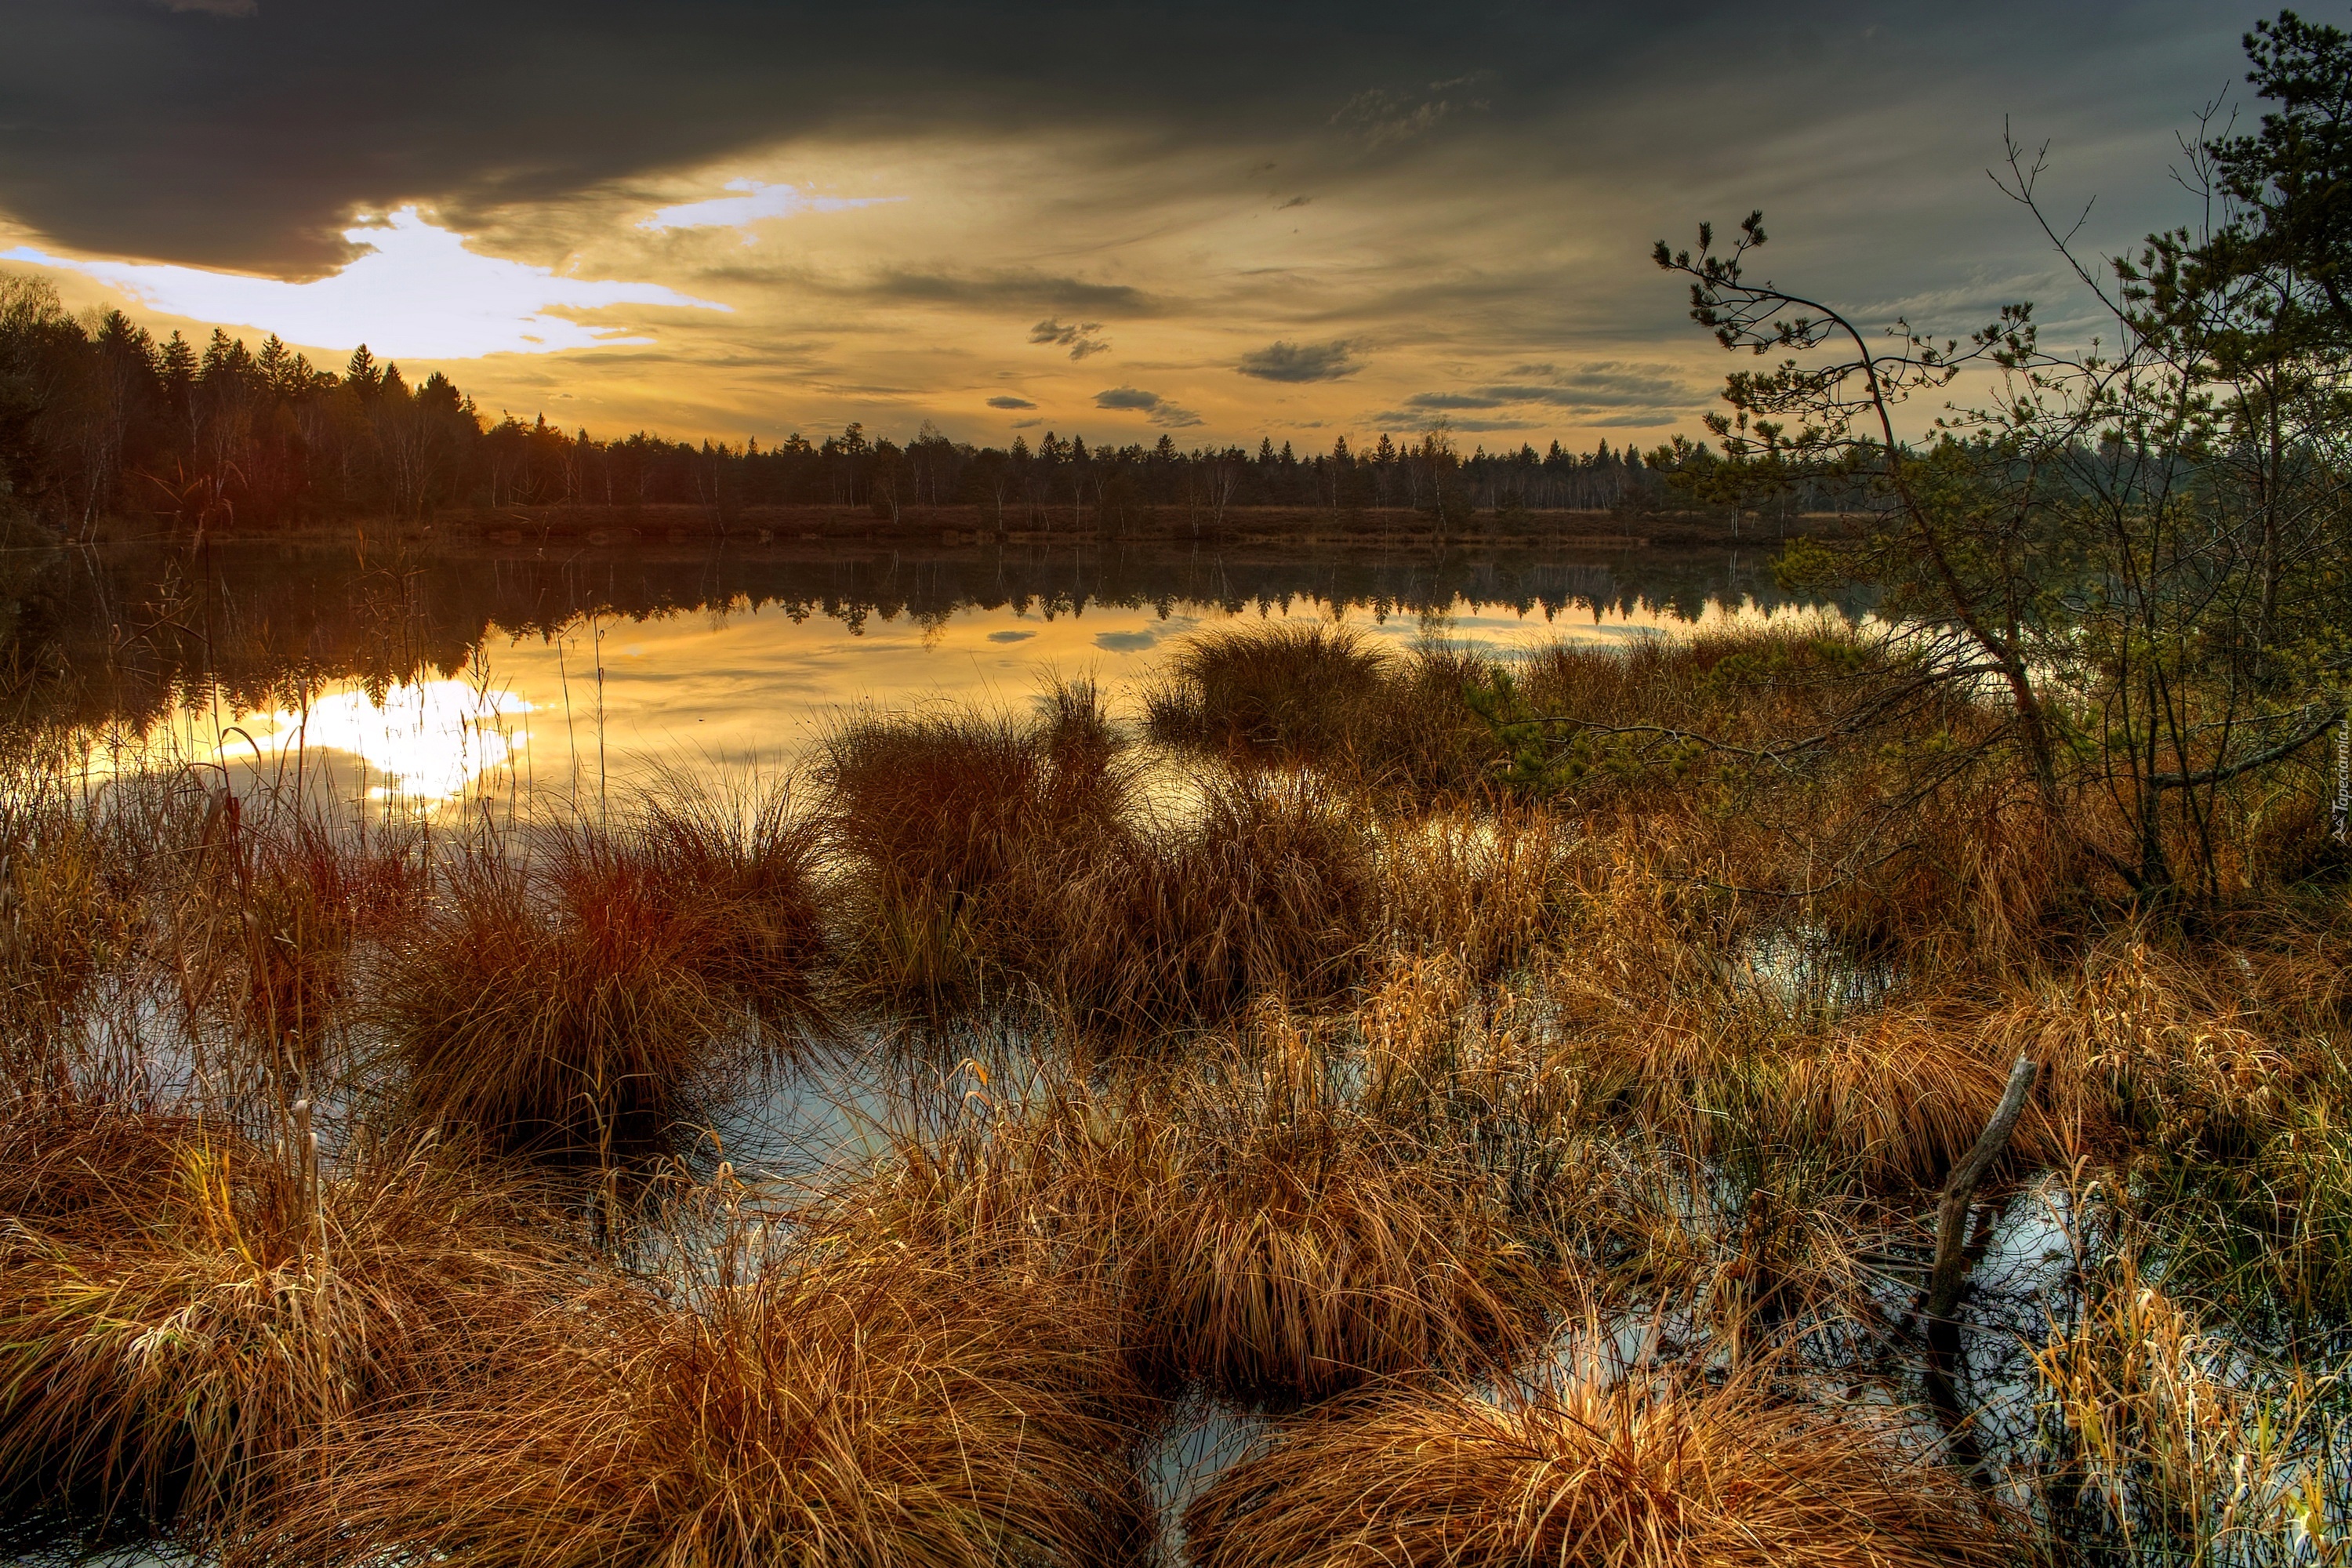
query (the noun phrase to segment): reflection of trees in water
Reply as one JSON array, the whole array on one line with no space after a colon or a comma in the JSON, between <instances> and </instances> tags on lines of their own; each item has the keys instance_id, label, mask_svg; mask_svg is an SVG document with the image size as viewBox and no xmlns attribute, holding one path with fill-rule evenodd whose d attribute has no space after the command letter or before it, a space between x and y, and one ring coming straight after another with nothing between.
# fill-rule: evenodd
<instances>
[{"instance_id":1,"label":"reflection of trees in water","mask_svg":"<svg viewBox=\"0 0 2352 1568\"><path fill-rule=\"evenodd\" d=\"M638 621L698 612L718 620L753 609L837 621L856 635L877 622L935 627L967 608L1077 616L1097 605L1187 614L1319 607L1381 616L1445 612L1464 600L1482 611L1570 619L1642 612L1695 620L1713 605L1815 604L1777 588L1763 553L1640 554L1577 563L1517 552L1311 556L1039 544L949 553L658 555L584 552L559 558L478 552L375 553L342 547L236 544L198 554L145 546L10 553L0 581L0 679L19 715L78 722L150 721L170 707L220 700L242 709L292 705L322 682L356 679L374 689L422 675L458 675L491 635L553 637L590 613Z\"/></svg>"}]
</instances>

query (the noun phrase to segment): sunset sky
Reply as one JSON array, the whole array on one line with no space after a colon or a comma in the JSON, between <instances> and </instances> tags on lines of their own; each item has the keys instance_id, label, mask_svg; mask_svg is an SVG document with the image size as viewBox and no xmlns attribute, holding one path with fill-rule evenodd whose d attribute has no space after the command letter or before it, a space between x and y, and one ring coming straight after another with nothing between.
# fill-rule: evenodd
<instances>
[{"instance_id":1,"label":"sunset sky","mask_svg":"<svg viewBox=\"0 0 2352 1568\"><path fill-rule=\"evenodd\" d=\"M2032 221L1987 180L2004 132L2052 147L2045 192L2093 252L2197 215L2168 174L2202 105L2245 93L2238 38L2261 10L2188 3L1338 5L821 6L721 1L0 0L0 267L45 271L77 307L122 304L156 331L278 332L333 367L362 340L413 374L445 368L483 407L592 429L767 441L858 422L901 438L925 420L975 443L1052 428L1096 442L1290 439L1305 448L1447 422L1465 444L1652 442L1696 426L1726 364L1647 257L1651 241L1765 209L1770 272L1872 318L1963 332L2005 299L2035 298L2060 330L2084 318Z\"/></svg>"}]
</instances>

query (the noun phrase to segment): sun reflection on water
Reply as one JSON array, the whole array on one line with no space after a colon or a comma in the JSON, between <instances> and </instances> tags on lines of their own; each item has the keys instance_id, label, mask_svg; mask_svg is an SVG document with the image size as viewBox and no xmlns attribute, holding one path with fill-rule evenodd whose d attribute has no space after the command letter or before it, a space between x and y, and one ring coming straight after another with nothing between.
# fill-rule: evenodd
<instances>
[{"instance_id":1,"label":"sun reflection on water","mask_svg":"<svg viewBox=\"0 0 2352 1568\"><path fill-rule=\"evenodd\" d=\"M515 721L539 706L512 691L444 678L398 684L373 694L357 684L331 690L302 705L246 715L230 723L191 722L176 738L175 749L193 763L282 775L290 770L332 773L337 757L357 760L367 798L427 807L462 799L503 779L530 737Z\"/></svg>"},{"instance_id":2,"label":"sun reflection on water","mask_svg":"<svg viewBox=\"0 0 2352 1568\"><path fill-rule=\"evenodd\" d=\"M378 700L360 689L319 698L305 713L276 713L277 729L256 741L268 750L304 747L353 754L387 781L369 791L373 797L444 801L457 798L488 773L507 766L530 732L509 725L509 718L535 710L535 705L510 691L481 689L461 680L440 679L394 687Z\"/></svg>"}]
</instances>

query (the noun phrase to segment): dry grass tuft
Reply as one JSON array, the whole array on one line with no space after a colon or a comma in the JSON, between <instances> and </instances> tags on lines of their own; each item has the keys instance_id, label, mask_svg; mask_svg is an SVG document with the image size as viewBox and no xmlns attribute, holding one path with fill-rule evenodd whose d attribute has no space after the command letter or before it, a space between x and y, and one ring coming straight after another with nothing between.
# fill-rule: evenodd
<instances>
[{"instance_id":1,"label":"dry grass tuft","mask_svg":"<svg viewBox=\"0 0 2352 1568\"><path fill-rule=\"evenodd\" d=\"M593 835L580 829L550 858L550 877L567 901L581 905L614 885L658 908L663 920L692 924L688 948L698 973L771 1022L805 1024L822 1021L817 976L832 954L821 888L821 832L814 818L799 810L789 788L753 786L734 794L712 794L678 786L649 800L617 829Z\"/></svg>"},{"instance_id":2,"label":"dry grass tuft","mask_svg":"<svg viewBox=\"0 0 2352 1568\"><path fill-rule=\"evenodd\" d=\"M1089 1300L995 1271L942 1270L919 1254L893 1248L782 1250L782 1237L760 1227L721 1245L730 1261L676 1308L634 1291L595 1302L593 1319L551 1321L551 1342L476 1392L372 1431L270 1542L270 1560L309 1565L449 1557L490 1568L624 1564L738 1568L779 1562L937 1564L1108 1564L1125 1560L1140 1534L1128 1415L1138 1407Z\"/></svg>"},{"instance_id":3,"label":"dry grass tuft","mask_svg":"<svg viewBox=\"0 0 2352 1568\"><path fill-rule=\"evenodd\" d=\"M1450 954L1480 978L1491 978L1524 962L1544 943L1566 914L1564 906L1572 889L1574 838L1569 823L1549 809L1504 803L1478 812L1453 806L1419 818L1386 822L1381 837L1382 877L1391 930L1407 948Z\"/></svg>"},{"instance_id":4,"label":"dry grass tuft","mask_svg":"<svg viewBox=\"0 0 2352 1568\"><path fill-rule=\"evenodd\" d=\"M1153 738L1233 755L1290 762L1328 761L1349 752L1392 673L1393 658L1346 624L1266 621L1197 632L1178 644L1164 665L1162 681L1147 698L1148 722Z\"/></svg>"},{"instance_id":5,"label":"dry grass tuft","mask_svg":"<svg viewBox=\"0 0 2352 1568\"><path fill-rule=\"evenodd\" d=\"M1133 1036L1171 1024L1217 1021L1238 1014L1258 997L1311 999L1333 996L1358 977L1379 920L1376 848L1361 805L1309 774L1236 772L1212 778L1196 810L1084 868L1053 895L1055 922L1036 963L1056 999L1087 1026Z\"/></svg>"},{"instance_id":6,"label":"dry grass tuft","mask_svg":"<svg viewBox=\"0 0 2352 1568\"><path fill-rule=\"evenodd\" d=\"M1056 1067L1045 1068L1024 1081L1000 1080L969 1061L950 1087L962 1090L953 1109L911 1119L877 1136L878 1151L856 1168L830 1179L796 1212L795 1223L845 1251L890 1246L940 1269L1027 1279L1064 1299L1077 1300L1103 1342L1155 1388L1164 1382L1162 1360L1152 1344L1142 1294L1132 1286L1154 1202L1171 1190L1162 1104L1150 1085L1094 1085Z\"/></svg>"},{"instance_id":7,"label":"dry grass tuft","mask_svg":"<svg viewBox=\"0 0 2352 1568\"><path fill-rule=\"evenodd\" d=\"M331 829L314 818L301 817L265 832L236 835L211 858L209 887L184 910L182 942L221 949L218 956L196 950L180 966L187 1005L195 1012L223 1004L234 1038L284 1085L318 1080L329 1035L352 994L352 953L366 925L386 926L415 911L423 884L421 858L404 852L377 853L339 843Z\"/></svg>"},{"instance_id":8,"label":"dry grass tuft","mask_svg":"<svg viewBox=\"0 0 2352 1568\"><path fill-rule=\"evenodd\" d=\"M1267 622L1202 630L1180 643L1146 697L1148 731L1159 742L1247 763L1310 766L1382 794L1419 801L1480 794L1490 782L1499 753L1492 732L1465 700L1465 689L1486 679L1485 662L1475 654L1434 643L1395 654L1345 623Z\"/></svg>"},{"instance_id":9,"label":"dry grass tuft","mask_svg":"<svg viewBox=\"0 0 2352 1568\"><path fill-rule=\"evenodd\" d=\"M779 1026L809 1020L814 1007L814 975L827 948L814 889L814 834L780 802L741 820L657 804L612 829L569 823L539 832L525 857L477 847L445 867L443 893L415 931L394 947L379 1006L408 1091L420 1115L504 1148L570 1155L630 1154L660 1147L717 1075L759 1070L780 1047Z\"/></svg>"},{"instance_id":10,"label":"dry grass tuft","mask_svg":"<svg viewBox=\"0 0 2352 1568\"><path fill-rule=\"evenodd\" d=\"M879 997L941 1007L1039 998L1089 1033L1130 1037L1228 1016L1257 993L1328 996L1349 982L1378 922L1375 843L1361 803L1310 774L1219 771L1205 780L1194 805L1154 817L1142 809L1131 768L1090 687L1057 690L1041 719L915 716L858 722L833 736L824 765L828 842L846 865L855 931L850 960L856 975Z\"/></svg>"},{"instance_id":11,"label":"dry grass tuft","mask_svg":"<svg viewBox=\"0 0 2352 1568\"><path fill-rule=\"evenodd\" d=\"M1498 1399L1465 1388L1373 1395L1307 1415L1227 1471L1185 1511L1189 1559L1200 1568L1353 1568L1373 1563L1553 1564L1559 1568L1895 1568L2013 1563L2019 1554L1982 1500L1958 1473L1911 1461L1860 1417L1837 1418L1812 1405L1775 1400L1759 1378L1739 1377L1717 1388L1564 1382L1533 1392L1507 1387Z\"/></svg>"},{"instance_id":12,"label":"dry grass tuft","mask_svg":"<svg viewBox=\"0 0 2352 1568\"><path fill-rule=\"evenodd\" d=\"M0 1233L0 1487L34 1528L125 1518L199 1542L241 1532L264 1515L363 1409L460 1382L478 1369L500 1337L554 1291L562 1262L551 1224L516 1189L488 1182L446 1156L376 1154L324 1173L300 1123L272 1147L190 1115L22 1101L10 1108L5 1139L12 1215Z\"/></svg>"},{"instance_id":13,"label":"dry grass tuft","mask_svg":"<svg viewBox=\"0 0 2352 1568\"><path fill-rule=\"evenodd\" d=\"M1168 1128L1167 1182L1149 1210L1138 1290L1155 1326L1153 1337L1181 1373L1231 1398L1282 1403L1318 1399L1372 1382L1496 1365L1528 1344L1541 1315L1533 1264L1482 1188L1442 1168L1423 1150L1339 1102L1312 1044L1277 1019L1261 1031L1268 1054L1258 1065L1236 1059L1203 1072Z\"/></svg>"},{"instance_id":14,"label":"dry grass tuft","mask_svg":"<svg viewBox=\"0 0 2352 1568\"><path fill-rule=\"evenodd\" d=\"M1792 624L1722 626L1679 637L1645 637L1624 645L1561 641L1537 649L1518 666L1517 683L1534 711L1596 724L1653 723L1717 733L1732 741L1778 740L1814 731L1850 698L1856 677L1885 668L1885 653L1866 634L1826 616Z\"/></svg>"},{"instance_id":15,"label":"dry grass tuft","mask_svg":"<svg viewBox=\"0 0 2352 1568\"><path fill-rule=\"evenodd\" d=\"M918 997L935 1007L971 1003L1031 950L1051 941L1041 930L1062 885L1118 848L1130 833L1131 780L1092 688L1065 688L1055 693L1049 714L1034 721L974 714L896 716L855 721L829 737L819 766L826 845L846 868L853 900L851 963L857 978L887 997Z\"/></svg>"},{"instance_id":16,"label":"dry grass tuft","mask_svg":"<svg viewBox=\"0 0 2352 1568\"><path fill-rule=\"evenodd\" d=\"M54 1076L59 1049L97 990L138 952L142 932L136 900L116 884L120 866L111 846L84 822L41 814L41 819L21 824L12 842L0 843L0 1069L17 1083Z\"/></svg>"}]
</instances>

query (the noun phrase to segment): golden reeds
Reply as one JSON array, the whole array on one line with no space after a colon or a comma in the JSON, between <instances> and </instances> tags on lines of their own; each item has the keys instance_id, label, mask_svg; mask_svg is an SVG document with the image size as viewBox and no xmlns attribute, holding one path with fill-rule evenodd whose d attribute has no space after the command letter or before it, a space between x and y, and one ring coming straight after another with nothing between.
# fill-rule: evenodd
<instances>
[{"instance_id":1,"label":"golden reeds","mask_svg":"<svg viewBox=\"0 0 2352 1568\"><path fill-rule=\"evenodd\" d=\"M1895 1568L2013 1563L2020 1554L1985 1500L1958 1474L1908 1458L1881 1423L1774 1397L1763 1379L1744 1375L1715 1387L1633 1377L1616 1383L1559 1377L1528 1389L1507 1384L1492 1394L1468 1387L1367 1395L1306 1415L1224 1473L1185 1512L1189 1560L1203 1568L1352 1568L1376 1563L1545 1563L1565 1568Z\"/></svg>"},{"instance_id":2,"label":"golden reeds","mask_svg":"<svg viewBox=\"0 0 2352 1568\"><path fill-rule=\"evenodd\" d=\"M551 1219L517 1189L487 1180L447 1153L377 1152L324 1165L300 1118L267 1143L189 1113L18 1101L7 1115L13 1208L0 1238L0 1507L70 1524L126 1518L199 1543L236 1536L267 1514L362 1411L459 1382L481 1370L501 1336L565 1286L564 1251Z\"/></svg>"},{"instance_id":3,"label":"golden reeds","mask_svg":"<svg viewBox=\"0 0 2352 1568\"><path fill-rule=\"evenodd\" d=\"M2053 1329L2032 1355L2050 1470L2042 1485L2068 1515L2064 1527L2131 1561L2341 1561L2352 1540L2330 1500L2346 1437L2329 1375L2319 1377L2291 1364L2284 1367L2199 1322L2197 1313L2147 1278L2126 1246L2126 1253L2100 1269L2075 1321Z\"/></svg>"},{"instance_id":4,"label":"golden reeds","mask_svg":"<svg viewBox=\"0 0 2352 1568\"><path fill-rule=\"evenodd\" d=\"M1526 1346L1543 1312L1533 1262L1486 1192L1339 1100L1316 1046L1277 1016L1262 1023L1255 1051L1202 1070L1159 1135L1168 1140L1168 1183L1145 1213L1139 1289L1157 1343L1181 1373L1232 1398L1282 1403L1322 1398L1370 1382L1497 1364Z\"/></svg>"},{"instance_id":5,"label":"golden reeds","mask_svg":"<svg viewBox=\"0 0 2352 1568\"><path fill-rule=\"evenodd\" d=\"M941 1272L918 1251L793 1247L782 1234L760 1232L721 1244L731 1258L676 1307L635 1290L594 1301L594 1317L551 1323L550 1341L479 1387L374 1429L343 1453L299 1513L278 1527L265 1555L286 1563L369 1563L421 1553L491 1565L661 1564L740 1568L782 1561L932 1564L1107 1564L1122 1561L1141 1531L1132 1463L1134 1403L1116 1345L1087 1301L994 1270Z\"/></svg>"}]
</instances>

